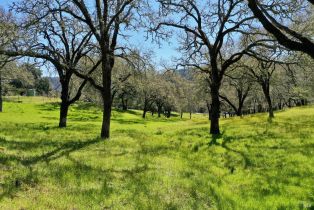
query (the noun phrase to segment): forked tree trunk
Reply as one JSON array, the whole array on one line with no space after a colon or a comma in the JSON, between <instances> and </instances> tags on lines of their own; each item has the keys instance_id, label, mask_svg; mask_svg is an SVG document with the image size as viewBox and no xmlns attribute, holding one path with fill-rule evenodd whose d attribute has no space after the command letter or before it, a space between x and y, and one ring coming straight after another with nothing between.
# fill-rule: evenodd
<instances>
[{"instance_id":1,"label":"forked tree trunk","mask_svg":"<svg viewBox=\"0 0 314 210\"><path fill-rule=\"evenodd\" d=\"M87 82L87 80L84 81L80 86L77 91L76 95L71 99L70 98L70 91L69 86L72 74L74 74L68 70L67 69L67 73L64 76L60 78L61 88L62 88L61 93L60 115L59 122L59 127L62 128L66 127L67 125L67 119L69 107L74 103L80 99L82 91Z\"/></svg>"}]
</instances>

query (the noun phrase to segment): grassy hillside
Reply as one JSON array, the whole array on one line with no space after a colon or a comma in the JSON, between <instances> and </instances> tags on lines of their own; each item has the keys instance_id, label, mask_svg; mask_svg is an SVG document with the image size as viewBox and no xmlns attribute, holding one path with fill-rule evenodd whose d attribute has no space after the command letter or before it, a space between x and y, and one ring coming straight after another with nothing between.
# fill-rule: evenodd
<instances>
[{"instance_id":1,"label":"grassy hillside","mask_svg":"<svg viewBox=\"0 0 314 210\"><path fill-rule=\"evenodd\" d=\"M314 107L296 108L278 113L272 122L268 122L266 114L222 120L223 134L217 140L217 144L210 144L209 123L206 116L194 115L193 120L174 118L168 119L149 116L146 120L141 119L141 113L136 111L123 112L113 111L112 136L110 141L103 142L97 138L100 131L101 114L97 108L82 103L71 108L67 129L57 129L58 115L58 106L54 103L46 103L42 98L31 98L20 103L6 102L4 108L5 112L0 114L0 209L314 209Z\"/></svg>"}]
</instances>

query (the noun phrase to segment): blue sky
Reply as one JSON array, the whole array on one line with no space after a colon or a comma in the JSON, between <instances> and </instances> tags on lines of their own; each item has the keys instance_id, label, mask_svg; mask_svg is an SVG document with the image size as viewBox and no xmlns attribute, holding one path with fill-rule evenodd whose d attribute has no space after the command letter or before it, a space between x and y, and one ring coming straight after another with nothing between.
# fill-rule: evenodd
<instances>
[{"instance_id":1,"label":"blue sky","mask_svg":"<svg viewBox=\"0 0 314 210\"><path fill-rule=\"evenodd\" d=\"M9 4L10 2L11 4L12 0L0 0L0 5L4 7L7 7Z\"/></svg>"},{"instance_id":2,"label":"blue sky","mask_svg":"<svg viewBox=\"0 0 314 210\"><path fill-rule=\"evenodd\" d=\"M159 66L161 60L168 62L170 62L172 57L177 56L178 56L178 52L174 49L176 44L171 44L170 46L168 42L166 42L162 43L160 47L156 44L152 44L150 40L145 40L145 34L141 32L139 33L134 33L133 37L130 38L130 42L134 45L140 48L142 48L153 51L155 55L154 58L154 63L156 63L161 69L161 66ZM0 6L5 7L3 8L8 8L9 5L16 0L0 0ZM176 39L171 39L171 43L176 43Z\"/></svg>"}]
</instances>

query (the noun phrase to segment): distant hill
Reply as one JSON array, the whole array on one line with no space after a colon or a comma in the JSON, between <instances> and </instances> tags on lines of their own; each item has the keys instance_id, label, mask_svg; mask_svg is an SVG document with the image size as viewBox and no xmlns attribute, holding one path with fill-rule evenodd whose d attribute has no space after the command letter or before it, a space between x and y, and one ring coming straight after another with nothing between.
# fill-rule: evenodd
<instances>
[{"instance_id":1,"label":"distant hill","mask_svg":"<svg viewBox=\"0 0 314 210\"><path fill-rule=\"evenodd\" d=\"M58 77L45 77L48 78L50 85L52 90L56 91L61 92L61 85Z\"/></svg>"},{"instance_id":2,"label":"distant hill","mask_svg":"<svg viewBox=\"0 0 314 210\"><path fill-rule=\"evenodd\" d=\"M193 72L192 73L193 70L186 68L188 69L180 69L176 70L176 74L177 73L183 77L184 78L188 80L192 80L193 78L192 74Z\"/></svg>"}]
</instances>

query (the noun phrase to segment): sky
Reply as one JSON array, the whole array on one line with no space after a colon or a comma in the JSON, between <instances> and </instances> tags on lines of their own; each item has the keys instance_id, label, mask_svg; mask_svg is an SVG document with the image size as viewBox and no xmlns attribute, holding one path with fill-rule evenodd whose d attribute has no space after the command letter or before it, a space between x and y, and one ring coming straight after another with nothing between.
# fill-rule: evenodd
<instances>
[{"instance_id":1,"label":"sky","mask_svg":"<svg viewBox=\"0 0 314 210\"><path fill-rule=\"evenodd\" d=\"M161 43L161 45L156 45L158 44L151 43L151 40L146 40L144 36L145 36L145 34L141 32L137 33L132 33L132 36L129 41L133 45L146 50L150 50L154 52L153 58L153 62L156 64L158 69L161 69L162 67L161 63L168 62L170 63L172 58L177 57L179 53L175 50L175 48L177 44L175 39L171 39L170 42L172 43L171 45L167 42L166 41ZM5 8L8 9L9 5L15 0L0 0L0 6Z\"/></svg>"},{"instance_id":2,"label":"sky","mask_svg":"<svg viewBox=\"0 0 314 210\"><path fill-rule=\"evenodd\" d=\"M11 0L0 0L0 5L4 7L6 7L13 1Z\"/></svg>"}]
</instances>

